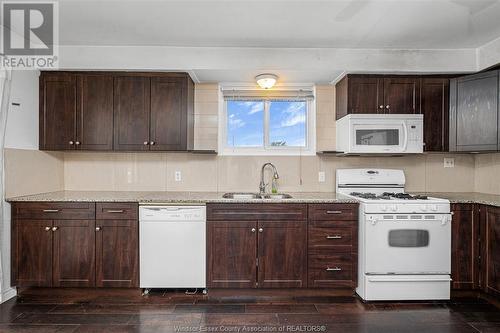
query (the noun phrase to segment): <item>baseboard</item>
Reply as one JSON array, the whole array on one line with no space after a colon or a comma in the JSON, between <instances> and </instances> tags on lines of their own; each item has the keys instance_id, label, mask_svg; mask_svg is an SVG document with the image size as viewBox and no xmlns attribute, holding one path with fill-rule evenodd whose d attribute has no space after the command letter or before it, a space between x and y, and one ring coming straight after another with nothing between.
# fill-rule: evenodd
<instances>
[{"instance_id":1,"label":"baseboard","mask_svg":"<svg viewBox=\"0 0 500 333\"><path fill-rule=\"evenodd\" d=\"M9 287L6 291L2 292L1 295L0 303L3 303L16 296L17 294L17 292L15 288L13 288Z\"/></svg>"}]
</instances>

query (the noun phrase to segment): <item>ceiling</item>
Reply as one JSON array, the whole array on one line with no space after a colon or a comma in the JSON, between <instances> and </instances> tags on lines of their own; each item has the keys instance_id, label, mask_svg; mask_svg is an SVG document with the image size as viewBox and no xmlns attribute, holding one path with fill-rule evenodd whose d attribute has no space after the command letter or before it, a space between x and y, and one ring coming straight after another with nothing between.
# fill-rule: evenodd
<instances>
[{"instance_id":1,"label":"ceiling","mask_svg":"<svg viewBox=\"0 0 500 333\"><path fill-rule=\"evenodd\" d=\"M345 0L341 1L289 0L255 0L149 1L104 0L99 1L59 0L60 44L76 46L166 46L193 47L293 48L395 49L453 49L476 48L500 37L500 0ZM206 68L200 71L194 68L193 72L201 82L218 81L247 81L260 72L262 68L243 68L239 70L224 70L220 68ZM277 73L287 81L316 82L326 82L332 80L339 73L339 69L332 70L296 71L290 70Z\"/></svg>"}]
</instances>

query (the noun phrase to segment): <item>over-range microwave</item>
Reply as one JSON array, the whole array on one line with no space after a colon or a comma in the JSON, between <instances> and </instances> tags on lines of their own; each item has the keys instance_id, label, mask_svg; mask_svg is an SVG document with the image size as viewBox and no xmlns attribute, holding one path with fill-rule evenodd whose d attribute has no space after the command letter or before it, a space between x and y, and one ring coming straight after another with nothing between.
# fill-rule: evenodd
<instances>
[{"instance_id":1,"label":"over-range microwave","mask_svg":"<svg viewBox=\"0 0 500 333\"><path fill-rule=\"evenodd\" d=\"M336 121L336 150L341 153L346 154L414 154L423 152L423 115L403 114L349 114Z\"/></svg>"}]
</instances>

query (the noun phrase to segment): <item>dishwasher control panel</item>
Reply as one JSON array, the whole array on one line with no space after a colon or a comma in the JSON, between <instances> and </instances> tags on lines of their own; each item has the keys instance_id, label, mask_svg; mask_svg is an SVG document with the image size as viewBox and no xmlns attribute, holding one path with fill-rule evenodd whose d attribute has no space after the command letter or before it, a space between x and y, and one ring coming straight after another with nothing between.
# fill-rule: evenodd
<instances>
[{"instance_id":1,"label":"dishwasher control panel","mask_svg":"<svg viewBox=\"0 0 500 333\"><path fill-rule=\"evenodd\" d=\"M163 206L160 205L156 206L140 206L139 211L139 221L161 221L165 222L174 221L204 221L206 217L206 208L204 205L194 206Z\"/></svg>"}]
</instances>

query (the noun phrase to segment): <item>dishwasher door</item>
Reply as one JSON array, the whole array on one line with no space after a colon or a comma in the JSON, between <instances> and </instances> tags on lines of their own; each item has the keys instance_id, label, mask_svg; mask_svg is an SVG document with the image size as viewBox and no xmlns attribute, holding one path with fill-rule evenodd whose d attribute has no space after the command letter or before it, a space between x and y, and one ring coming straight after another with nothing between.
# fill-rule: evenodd
<instances>
[{"instance_id":1,"label":"dishwasher door","mask_svg":"<svg viewBox=\"0 0 500 333\"><path fill-rule=\"evenodd\" d=\"M140 288L206 288L206 217L205 206L140 206Z\"/></svg>"}]
</instances>

